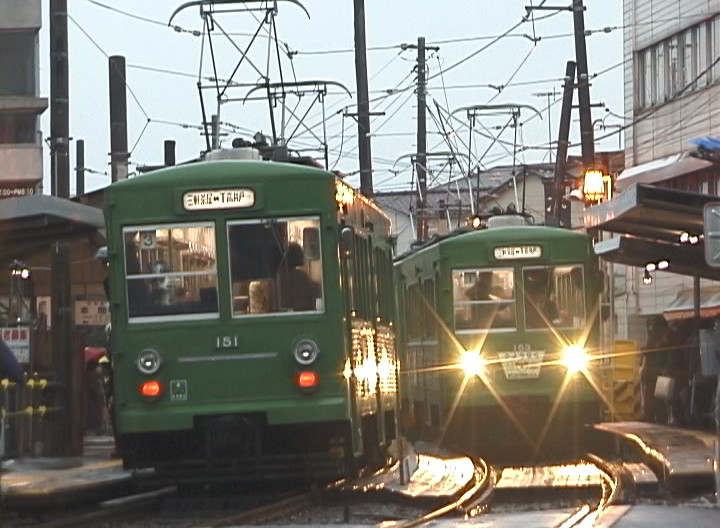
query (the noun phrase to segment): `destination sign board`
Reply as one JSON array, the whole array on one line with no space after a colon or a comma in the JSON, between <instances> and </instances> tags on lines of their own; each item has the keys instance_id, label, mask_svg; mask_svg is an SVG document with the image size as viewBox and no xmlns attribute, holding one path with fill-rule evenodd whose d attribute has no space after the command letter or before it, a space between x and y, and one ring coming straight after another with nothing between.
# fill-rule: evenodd
<instances>
[{"instance_id":1,"label":"destination sign board","mask_svg":"<svg viewBox=\"0 0 720 528\"><path fill-rule=\"evenodd\" d=\"M206 210L248 208L255 204L255 194L252 189L242 188L235 189L220 189L191 191L183 194L183 203L184 209L189 211Z\"/></svg>"},{"instance_id":2,"label":"destination sign board","mask_svg":"<svg viewBox=\"0 0 720 528\"><path fill-rule=\"evenodd\" d=\"M542 250L541 246L535 245L521 245L517 246L506 246L494 248L494 255L495 259L500 260L531 259L540 258L542 255Z\"/></svg>"}]
</instances>

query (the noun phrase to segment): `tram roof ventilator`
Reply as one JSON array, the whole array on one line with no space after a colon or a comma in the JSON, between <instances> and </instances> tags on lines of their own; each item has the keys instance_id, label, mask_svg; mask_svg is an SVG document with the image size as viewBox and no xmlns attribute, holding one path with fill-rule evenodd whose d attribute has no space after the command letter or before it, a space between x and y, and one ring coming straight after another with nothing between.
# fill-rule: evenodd
<instances>
[{"instance_id":1,"label":"tram roof ventilator","mask_svg":"<svg viewBox=\"0 0 720 528\"><path fill-rule=\"evenodd\" d=\"M234 160L261 160L296 164L314 167L321 169L325 167L315 159L309 156L299 156L293 155L286 145L269 144L265 135L258 131L253 137L253 141L249 141L242 138L235 138L232 142L232 148L221 148L212 150L206 153L203 157L203 161Z\"/></svg>"}]
</instances>

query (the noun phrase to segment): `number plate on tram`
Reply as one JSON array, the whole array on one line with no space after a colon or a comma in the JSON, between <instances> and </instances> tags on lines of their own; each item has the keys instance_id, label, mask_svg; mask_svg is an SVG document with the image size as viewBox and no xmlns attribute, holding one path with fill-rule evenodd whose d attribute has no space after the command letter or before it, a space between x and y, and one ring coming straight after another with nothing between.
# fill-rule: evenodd
<instances>
[{"instance_id":1,"label":"number plate on tram","mask_svg":"<svg viewBox=\"0 0 720 528\"><path fill-rule=\"evenodd\" d=\"M540 350L521 350L516 351L510 351L497 353L505 374L507 380L530 379L535 379L539 377L540 367L544 357L544 351Z\"/></svg>"}]
</instances>

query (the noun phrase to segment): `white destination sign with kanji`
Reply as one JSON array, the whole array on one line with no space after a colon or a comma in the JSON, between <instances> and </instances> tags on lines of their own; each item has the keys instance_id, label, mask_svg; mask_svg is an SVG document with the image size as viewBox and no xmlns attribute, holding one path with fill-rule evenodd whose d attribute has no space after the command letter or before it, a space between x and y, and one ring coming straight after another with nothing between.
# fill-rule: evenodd
<instances>
[{"instance_id":1,"label":"white destination sign with kanji","mask_svg":"<svg viewBox=\"0 0 720 528\"><path fill-rule=\"evenodd\" d=\"M494 255L495 259L500 260L525 259L531 259L540 258L542 255L542 250L541 246L535 245L520 245L518 246L506 246L494 248Z\"/></svg>"},{"instance_id":2,"label":"white destination sign with kanji","mask_svg":"<svg viewBox=\"0 0 720 528\"><path fill-rule=\"evenodd\" d=\"M13 353L19 363L29 363L30 359L30 331L26 328L14 328L0 327L0 336Z\"/></svg>"},{"instance_id":3,"label":"white destination sign with kanji","mask_svg":"<svg viewBox=\"0 0 720 528\"><path fill-rule=\"evenodd\" d=\"M75 300L75 325L80 326L106 326L110 321L109 305L108 301L89 300Z\"/></svg>"},{"instance_id":4,"label":"white destination sign with kanji","mask_svg":"<svg viewBox=\"0 0 720 528\"><path fill-rule=\"evenodd\" d=\"M242 188L232 189L206 190L186 192L183 196L183 203L185 210L191 211L198 210L229 209L234 208L248 208L253 206L255 202L255 197L253 189Z\"/></svg>"}]
</instances>

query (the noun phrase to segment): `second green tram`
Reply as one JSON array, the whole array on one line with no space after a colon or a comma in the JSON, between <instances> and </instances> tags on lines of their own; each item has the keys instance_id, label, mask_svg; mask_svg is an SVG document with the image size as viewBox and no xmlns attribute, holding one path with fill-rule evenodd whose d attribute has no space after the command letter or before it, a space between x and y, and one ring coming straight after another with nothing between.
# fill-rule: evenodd
<instances>
[{"instance_id":1,"label":"second green tram","mask_svg":"<svg viewBox=\"0 0 720 528\"><path fill-rule=\"evenodd\" d=\"M521 215L505 215L488 219L489 228L458 233L431 242L396 259L395 267L400 326L398 344L401 361L401 401L404 428L411 434L431 430L452 441L463 440L487 448L490 441L496 447L517 445L537 451L553 436L568 434L566 425L597 421L602 401L593 386L598 363L592 357L600 354L598 303L602 285L590 236L566 229L529 225Z\"/></svg>"},{"instance_id":2,"label":"second green tram","mask_svg":"<svg viewBox=\"0 0 720 528\"><path fill-rule=\"evenodd\" d=\"M394 341L390 221L377 207L330 172L298 164L263 161L206 161L167 168L110 185L106 192L106 219L110 266L111 338L116 445L126 468L204 468L250 472L251 476L294 473L299 475L328 476L350 472L357 459L377 456L396 434L397 368Z\"/></svg>"}]
</instances>

